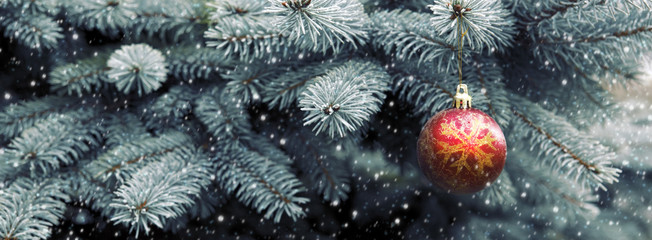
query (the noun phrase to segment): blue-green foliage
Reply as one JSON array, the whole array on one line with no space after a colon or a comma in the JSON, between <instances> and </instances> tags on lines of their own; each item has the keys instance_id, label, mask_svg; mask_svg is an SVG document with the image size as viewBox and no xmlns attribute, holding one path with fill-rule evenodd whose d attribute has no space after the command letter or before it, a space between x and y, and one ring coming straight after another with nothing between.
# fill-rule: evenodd
<instances>
[{"instance_id":1,"label":"blue-green foliage","mask_svg":"<svg viewBox=\"0 0 652 240\"><path fill-rule=\"evenodd\" d=\"M1 169L9 174L21 174L28 172L30 177L43 176L47 176L60 167L72 164L100 142L100 130L92 124L86 126L73 118L65 115L54 115L37 123L32 127L25 130L17 137L13 139L6 149L0 156L0 161L7 165ZM0 179L12 178L3 173Z\"/></svg>"},{"instance_id":2,"label":"blue-green foliage","mask_svg":"<svg viewBox=\"0 0 652 240\"><path fill-rule=\"evenodd\" d=\"M59 181L53 179L47 180L41 180L25 178L20 178L11 183L9 187L0 190L0 236L4 239L45 239L49 237L51 233L50 228L59 224L59 219L63 216L66 206L64 201L68 201L68 197L63 191Z\"/></svg>"},{"instance_id":3,"label":"blue-green foliage","mask_svg":"<svg viewBox=\"0 0 652 240\"><path fill-rule=\"evenodd\" d=\"M280 26L281 34L285 35L300 48L316 52L326 52L332 48L336 53L341 50L341 46L345 43L353 44L354 47L365 42L367 38L366 26L369 22L367 15L363 13L363 7L358 0L293 0L289 1L275 0L268 0L270 3L264 12L276 15L273 25Z\"/></svg>"},{"instance_id":4,"label":"blue-green foliage","mask_svg":"<svg viewBox=\"0 0 652 240\"><path fill-rule=\"evenodd\" d=\"M54 16L58 13L59 5L56 0L36 1L26 1L22 0L10 1L8 0L0 2L0 27L3 31L3 36L17 40L19 44L40 51L44 49L52 49L56 47L63 38L62 27L55 21Z\"/></svg>"},{"instance_id":5,"label":"blue-green foliage","mask_svg":"<svg viewBox=\"0 0 652 240\"><path fill-rule=\"evenodd\" d=\"M373 24L372 34L373 34L372 42L375 47L384 51L386 55L395 55L399 60L410 59L418 59L418 63L427 66L436 66L436 69L452 70L456 66L454 59L457 46L446 42L432 31L431 27L428 22L431 15L424 13L418 13L407 10L377 11L370 16Z\"/></svg>"},{"instance_id":6,"label":"blue-green foliage","mask_svg":"<svg viewBox=\"0 0 652 240\"><path fill-rule=\"evenodd\" d=\"M166 156L166 154L179 148L193 146L192 140L186 135L182 133L173 131L157 136L143 137L127 142L108 150L85 167L92 177L106 182L110 182L114 179L121 183L126 181L146 163L151 162L159 161Z\"/></svg>"},{"instance_id":7,"label":"blue-green foliage","mask_svg":"<svg viewBox=\"0 0 652 240\"><path fill-rule=\"evenodd\" d=\"M17 96L34 98L5 106L0 113L0 238L45 239L62 217L68 199L88 207L116 225L125 225L137 236L155 227L176 232L192 220L208 219L229 196L259 213L255 219L271 219L274 224L284 224L284 217L297 225L287 232L303 231L317 219L328 224L320 205L365 207L337 215L340 230L367 224L339 221L346 215L373 212L359 197L380 182L358 160L370 152L387 159L397 159L405 169L379 191L405 201L400 214L415 200L426 210L409 222L396 218L391 226L410 238L421 239L420 230L450 225L446 209L453 202L468 213L487 208L495 211L505 225L492 225L486 214L467 218L471 231L456 223L452 228L466 234L458 238L534 238L522 226L510 223L513 210L528 216L534 225L569 233L565 225L578 223L577 215L590 220L613 199L596 198L597 191L608 190L623 171L611 165L616 156L582 129L618 110L603 86L636 79L637 58L652 47L652 11L648 0L539 1L535 0L394 1L374 0L152 0L0 0L0 30L12 49L0 49L17 55L11 59L8 86L20 86L25 79L33 78L46 93L16 88ZM474 106L494 117L506 134L509 154L504 173L487 189L465 199L440 195L417 177L408 178L413 159L398 159L413 153L411 129L421 126L393 126L398 122L426 120L437 112L451 107L457 76L460 29L463 34L462 81L469 86ZM379 137L408 136L397 140L400 150L374 145ZM44 74L39 76L20 76L21 61ZM399 135L380 135L379 127L403 132ZM57 64L32 63L32 56ZM455 13L455 4L461 5L461 14ZM284 235L283 227L273 229ZM513 227L511 233L500 228Z\"/></svg>"},{"instance_id":8,"label":"blue-green foliage","mask_svg":"<svg viewBox=\"0 0 652 240\"><path fill-rule=\"evenodd\" d=\"M147 233L152 225L162 228L169 219L179 216L187 211L188 207L194 203L193 197L198 197L200 191L209 185L212 167L207 156L199 150L180 148L161 155L161 161L152 162L138 171L115 192L116 196L109 207L116 209L110 221L129 225L131 230L135 229L137 237L141 228Z\"/></svg>"},{"instance_id":9,"label":"blue-green foliage","mask_svg":"<svg viewBox=\"0 0 652 240\"><path fill-rule=\"evenodd\" d=\"M385 98L384 92L388 90L389 76L381 66L372 62L356 61L349 61L342 66L327 72L324 76L318 77L307 88L302 94L299 101L299 105L306 114L304 125L316 124L313 129L316 133L325 132L332 138L337 137L343 137L356 130L367 122L372 114L380 110L380 106Z\"/></svg>"},{"instance_id":10,"label":"blue-green foliage","mask_svg":"<svg viewBox=\"0 0 652 240\"><path fill-rule=\"evenodd\" d=\"M530 164L547 164L549 169L556 173L561 173L581 187L589 189L598 188L606 190L605 184L616 182L621 170L611 166L615 154L595 140L582 133L559 117L522 98L510 95L509 99L513 102L519 102L512 109L514 116L512 125L514 133L510 135L512 142L518 142L524 138L529 140L528 149L537 151L537 157L546 161L537 161Z\"/></svg>"},{"instance_id":11,"label":"blue-green foliage","mask_svg":"<svg viewBox=\"0 0 652 240\"><path fill-rule=\"evenodd\" d=\"M308 203L309 199L304 197L296 196L305 190L300 181L291 173L287 167L268 160L263 156L252 152L238 151L240 152L227 152L219 155L217 160L218 166L217 175L222 188L229 194L235 194L236 198L240 201L255 209L267 219L273 218L274 222L278 223L284 215L289 216L293 221L306 215L300 204Z\"/></svg>"},{"instance_id":12,"label":"blue-green foliage","mask_svg":"<svg viewBox=\"0 0 652 240\"><path fill-rule=\"evenodd\" d=\"M108 58L106 54L99 55L91 58L78 61L74 63L70 63L59 66L53 69L50 74L48 81L51 85L52 90L62 94L82 96L87 93L98 92L104 87L107 76L107 71L111 69L105 65Z\"/></svg>"}]
</instances>

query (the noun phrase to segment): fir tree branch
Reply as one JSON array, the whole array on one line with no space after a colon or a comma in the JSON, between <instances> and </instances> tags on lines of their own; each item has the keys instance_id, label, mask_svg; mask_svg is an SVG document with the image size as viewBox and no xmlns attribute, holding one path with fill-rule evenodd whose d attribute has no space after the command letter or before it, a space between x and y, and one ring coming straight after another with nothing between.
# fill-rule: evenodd
<instances>
[{"instance_id":1,"label":"fir tree branch","mask_svg":"<svg viewBox=\"0 0 652 240\"><path fill-rule=\"evenodd\" d=\"M564 212L563 217L572 219L577 215L582 216L588 220L592 220L600 211L594 203L597 201L597 196L592 193L591 189L582 188L573 183L572 179L569 179L558 172L550 171L546 167L531 163L537 161L534 159L530 159L522 153L511 152L513 157L509 158L514 165L510 167L512 173L516 176L526 180L517 186L521 193L520 197L526 201L540 204L555 205L553 206L548 206L554 215L559 215L559 211ZM528 148L522 143L517 143L517 148ZM518 158L526 158L528 161L518 161Z\"/></svg>"},{"instance_id":2,"label":"fir tree branch","mask_svg":"<svg viewBox=\"0 0 652 240\"><path fill-rule=\"evenodd\" d=\"M539 147L538 157L545 159L554 171L562 171L572 178L576 183L585 188L589 188L593 186L606 190L604 183L611 183L616 182L621 170L610 166L612 160L615 156L608 149L577 130L561 118L550 113L529 101L510 95L510 101L521 103L512 109L516 119L515 131L524 133L529 137L532 148Z\"/></svg>"},{"instance_id":3,"label":"fir tree branch","mask_svg":"<svg viewBox=\"0 0 652 240\"><path fill-rule=\"evenodd\" d=\"M313 189L317 190L319 194L323 195L323 199L336 205L346 200L351 189L350 184L350 171L347 167L346 163L335 158L330 155L327 149L334 147L323 143L319 147L319 143L315 143L304 136L304 131L300 131L295 139L292 144L295 148L288 147L296 157L301 157L301 161L298 161L301 168L306 169L307 173L310 177ZM294 141L299 140L299 143Z\"/></svg>"},{"instance_id":4,"label":"fir tree branch","mask_svg":"<svg viewBox=\"0 0 652 240\"><path fill-rule=\"evenodd\" d=\"M318 134L322 131L327 132L331 138L344 137L347 133L354 132L368 121L371 115L379 111L385 96L384 91L389 90L389 76L381 66L372 62L358 61L353 60L340 67L327 72L325 76L317 78L301 95L299 102L302 111L306 111L306 115L304 125L316 124L313 130Z\"/></svg>"},{"instance_id":5,"label":"fir tree branch","mask_svg":"<svg viewBox=\"0 0 652 240\"><path fill-rule=\"evenodd\" d=\"M152 162L164 155L179 148L192 145L193 141L185 134L178 132L168 132L156 137L144 137L131 142L126 143L109 150L101 155L95 160L85 167L86 171L93 174L93 178L99 179L106 182L113 177L120 182L124 182L128 180L138 168L148 162Z\"/></svg>"},{"instance_id":6,"label":"fir tree branch","mask_svg":"<svg viewBox=\"0 0 652 240\"><path fill-rule=\"evenodd\" d=\"M31 179L21 178L15 181L7 188L0 191L0 238L5 239L47 239L50 235L52 226L59 224L59 219L63 217L63 214L66 208L65 201L68 201L68 197L61 192L60 183L56 180L49 180L37 182Z\"/></svg>"},{"instance_id":7,"label":"fir tree branch","mask_svg":"<svg viewBox=\"0 0 652 240\"><path fill-rule=\"evenodd\" d=\"M135 18L137 17L138 7L134 0L96 0L92 1L82 0L72 0L63 2L65 10L69 16L67 19L77 26L89 30L95 29L99 31L103 34L112 37L116 37L120 33L121 29L132 25Z\"/></svg>"},{"instance_id":8,"label":"fir tree branch","mask_svg":"<svg viewBox=\"0 0 652 240\"><path fill-rule=\"evenodd\" d=\"M89 99L67 97L47 96L42 98L29 101L25 101L7 106L0 114L0 123L3 127L0 130L0 135L9 138L13 137L19 134L24 130L32 126L41 119L46 119L49 115L57 113L71 114L80 119L85 119L81 116L89 116L85 112L96 107L95 103Z\"/></svg>"},{"instance_id":9,"label":"fir tree branch","mask_svg":"<svg viewBox=\"0 0 652 240\"><path fill-rule=\"evenodd\" d=\"M209 91L210 94L205 94L196 100L195 105L196 105L194 113L201 122L206 126L217 142L220 142L221 145L228 148L240 148L242 145L242 141L247 141L252 136L251 131L251 126L248 115L245 111L243 104L227 92L223 92L221 89L215 88Z\"/></svg>"},{"instance_id":10,"label":"fir tree branch","mask_svg":"<svg viewBox=\"0 0 652 240\"><path fill-rule=\"evenodd\" d=\"M308 198L300 197L296 195L305 191L295 176L291 173L282 165L269 161L265 161L262 156L251 152L227 152L219 156L217 175L222 188L229 194L234 194L238 200L256 209L260 213L264 213L266 219L273 217L274 222L279 223L283 215L287 215L294 220L306 215L300 205L309 202Z\"/></svg>"},{"instance_id":11,"label":"fir tree branch","mask_svg":"<svg viewBox=\"0 0 652 240\"><path fill-rule=\"evenodd\" d=\"M66 93L69 95L73 95L73 93L80 97L87 93L98 91L103 88L103 83L107 81L107 72L112 69L106 66L106 63L108 56L104 54L101 55L56 67L50 73L50 77L47 81L52 85L51 89L60 93Z\"/></svg>"},{"instance_id":12,"label":"fir tree branch","mask_svg":"<svg viewBox=\"0 0 652 240\"><path fill-rule=\"evenodd\" d=\"M146 44L134 44L124 46L112 53L107 62L107 64L110 69L107 73L108 77L104 79L110 83L114 83L118 89L122 91L126 94L136 89L139 96L143 94L147 94L158 89L167 79L167 72L168 72L166 60L160 51L153 48Z\"/></svg>"},{"instance_id":13,"label":"fir tree branch","mask_svg":"<svg viewBox=\"0 0 652 240\"><path fill-rule=\"evenodd\" d=\"M122 114L111 114L107 116L104 129L106 129L103 134L105 141L104 147L108 149L112 149L122 144L134 141L138 141L144 138L151 137L146 128L138 118L136 115L129 113L124 113Z\"/></svg>"},{"instance_id":14,"label":"fir tree branch","mask_svg":"<svg viewBox=\"0 0 652 240\"><path fill-rule=\"evenodd\" d=\"M189 119L193 110L193 104L198 97L195 90L186 85L172 86L168 92L159 96L149 104L143 108L143 114L145 117L145 124L149 130L150 129L164 130L168 128L176 128L185 125L185 121Z\"/></svg>"},{"instance_id":15,"label":"fir tree branch","mask_svg":"<svg viewBox=\"0 0 652 240\"><path fill-rule=\"evenodd\" d=\"M513 37L516 35L514 24L515 21L504 6L501 1L487 0L468 0L464 1L456 0L451 1L445 0L435 0L435 4L427 6L433 11L433 16L431 19L432 25L440 36L444 35L444 39L447 44L456 46L460 44L460 41L468 42L468 49L474 51L480 51L487 48L490 52L504 52L511 46Z\"/></svg>"},{"instance_id":16,"label":"fir tree branch","mask_svg":"<svg viewBox=\"0 0 652 240\"><path fill-rule=\"evenodd\" d=\"M643 10L633 10L628 13L615 13L614 18L606 18L599 14L599 8L590 13L584 13L585 15L594 14L580 21L558 20L541 22L532 33L534 44L533 52L542 62L551 63L558 68L565 68L569 62L572 67L577 67L587 72L600 71L600 66L621 65L629 61L628 56L640 54L650 49L649 44L641 44L652 38L652 12ZM577 19L580 11L573 11L566 14L568 19ZM553 28L556 32L550 32Z\"/></svg>"},{"instance_id":17,"label":"fir tree branch","mask_svg":"<svg viewBox=\"0 0 652 240\"><path fill-rule=\"evenodd\" d=\"M341 65L343 60L339 59L331 59L327 61L315 61L301 64L301 65L294 68L283 69L286 71L281 72L279 76L265 83L262 91L263 93L263 102L267 103L271 108L287 109L295 103L299 96L305 89L310 82L325 75L327 71Z\"/></svg>"},{"instance_id":18,"label":"fir tree branch","mask_svg":"<svg viewBox=\"0 0 652 240\"><path fill-rule=\"evenodd\" d=\"M160 161L150 163L139 170L123 185L116 191L114 201L108 206L115 209L115 213L110 220L117 224L122 223L130 226L130 231L136 230L136 238L142 228L148 234L150 224L163 228L167 220L184 214L194 202L194 197L198 197L202 189L206 188L210 182L211 167L206 156L197 150L179 148L162 156Z\"/></svg>"},{"instance_id":19,"label":"fir tree branch","mask_svg":"<svg viewBox=\"0 0 652 240\"><path fill-rule=\"evenodd\" d=\"M418 64L424 64L433 65L440 69L447 71L451 70L457 65L449 59L454 57L457 49L456 45L448 43L441 39L432 32L431 27L428 23L430 15L423 13L416 13L404 10L388 11L377 12L370 16L373 24L372 35L372 43L376 48L384 50L386 55L396 55L397 59L404 60L418 58Z\"/></svg>"},{"instance_id":20,"label":"fir tree branch","mask_svg":"<svg viewBox=\"0 0 652 240\"><path fill-rule=\"evenodd\" d=\"M8 164L0 172L16 175L28 171L31 177L42 176L47 176L63 165L69 165L91 150L92 147L99 145L101 137L100 129L97 128L95 124L87 124L86 126L70 116L62 115L54 115L37 123L32 127L24 131L16 138L12 140L7 149L0 156L0 161ZM12 178L3 173L0 178Z\"/></svg>"},{"instance_id":21,"label":"fir tree branch","mask_svg":"<svg viewBox=\"0 0 652 240\"><path fill-rule=\"evenodd\" d=\"M169 49L172 53L168 55L169 69L170 74L180 80L186 80L190 82L197 80L211 80L217 77L217 74L230 71L234 64L227 58L221 52L206 48L188 47L177 47Z\"/></svg>"},{"instance_id":22,"label":"fir tree branch","mask_svg":"<svg viewBox=\"0 0 652 240\"><path fill-rule=\"evenodd\" d=\"M272 18L270 17L260 19L256 24L243 26L235 22L222 22L210 28L205 32L204 36L207 40L206 43L207 47L213 47L223 52L224 56L231 57L238 56L240 60L247 61L254 59L260 59L269 55L271 52L280 54L282 56L287 56L295 54L298 50L293 47L291 43L286 36L274 28L271 23Z\"/></svg>"},{"instance_id":23,"label":"fir tree branch","mask_svg":"<svg viewBox=\"0 0 652 240\"><path fill-rule=\"evenodd\" d=\"M8 13L4 10L0 9L0 28L4 28L4 37L18 40L21 45L37 50L46 49L51 49L55 48L63 37L61 26L54 21L51 17L43 15L16 15L12 13Z\"/></svg>"},{"instance_id":24,"label":"fir tree branch","mask_svg":"<svg viewBox=\"0 0 652 240\"><path fill-rule=\"evenodd\" d=\"M361 4L355 0L269 0L270 4L265 10L265 12L278 15L274 25L279 26L282 34L288 35L289 40L293 42L300 48L312 51L326 53L330 48L337 54L341 49L343 44L351 44L355 48L365 42L367 38L367 32L365 28L369 21L368 17L364 12Z\"/></svg>"}]
</instances>

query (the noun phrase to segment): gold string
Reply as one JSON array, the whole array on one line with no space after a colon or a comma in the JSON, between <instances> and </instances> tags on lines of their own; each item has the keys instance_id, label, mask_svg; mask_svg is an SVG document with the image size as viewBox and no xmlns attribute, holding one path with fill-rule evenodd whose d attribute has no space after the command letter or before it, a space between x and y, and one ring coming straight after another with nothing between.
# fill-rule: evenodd
<instances>
[{"instance_id":1,"label":"gold string","mask_svg":"<svg viewBox=\"0 0 652 240\"><path fill-rule=\"evenodd\" d=\"M466 34L466 32L462 33L462 22L463 22L461 14L458 17L458 31L460 34L458 52L458 70L459 80L459 84L462 84L462 70L463 44L463 39Z\"/></svg>"}]
</instances>

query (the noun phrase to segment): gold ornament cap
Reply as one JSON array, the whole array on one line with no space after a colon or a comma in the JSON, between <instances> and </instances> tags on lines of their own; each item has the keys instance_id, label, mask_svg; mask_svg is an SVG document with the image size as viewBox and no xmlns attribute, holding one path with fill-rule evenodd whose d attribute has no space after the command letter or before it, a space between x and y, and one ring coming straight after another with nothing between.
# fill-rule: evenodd
<instances>
[{"instance_id":1,"label":"gold ornament cap","mask_svg":"<svg viewBox=\"0 0 652 240\"><path fill-rule=\"evenodd\" d=\"M459 84L457 87L457 91L454 97L454 107L460 109L464 109L471 108L472 97L468 94L468 89L466 84ZM459 91L462 90L462 93Z\"/></svg>"}]
</instances>

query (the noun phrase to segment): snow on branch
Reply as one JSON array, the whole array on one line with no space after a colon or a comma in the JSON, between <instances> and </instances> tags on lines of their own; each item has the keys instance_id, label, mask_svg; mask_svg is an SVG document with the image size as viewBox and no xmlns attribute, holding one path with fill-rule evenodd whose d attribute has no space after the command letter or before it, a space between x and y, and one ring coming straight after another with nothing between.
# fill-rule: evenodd
<instances>
[{"instance_id":1,"label":"snow on branch","mask_svg":"<svg viewBox=\"0 0 652 240\"><path fill-rule=\"evenodd\" d=\"M304 125L309 125L315 123L313 130L317 134L324 131L332 138L345 136L349 133L355 131L369 121L371 115L379 111L385 97L385 91L389 90L390 77L382 67L376 63L359 60L352 60L339 67L327 72L324 76L317 77L300 96L299 105L306 114Z\"/></svg>"},{"instance_id":2,"label":"snow on branch","mask_svg":"<svg viewBox=\"0 0 652 240\"><path fill-rule=\"evenodd\" d=\"M512 40L516 33L514 24L515 20L511 16L510 12L505 7L501 1L491 0L435 0L435 4L427 6L432 10L434 15L431 19L432 25L437 33L444 38L446 43L450 45L459 46L460 36L467 43L470 50L479 51L486 49L493 51L505 52L512 44Z\"/></svg>"},{"instance_id":3,"label":"snow on branch","mask_svg":"<svg viewBox=\"0 0 652 240\"><path fill-rule=\"evenodd\" d=\"M537 157L550 166L552 171L562 173L582 187L589 189L595 187L606 190L605 183L610 184L616 182L621 170L611 166L611 162L615 158L615 154L606 147L590 137L585 133L579 131L562 118L521 97L509 95L510 101L520 103L513 106L512 111L515 117L513 118L514 134L510 134L512 141L520 141L520 138L528 138L531 150L537 150Z\"/></svg>"},{"instance_id":4,"label":"snow on branch","mask_svg":"<svg viewBox=\"0 0 652 240\"><path fill-rule=\"evenodd\" d=\"M0 189L0 238L5 239L46 239L50 237L52 227L59 224L59 220L63 216L68 198L61 190L61 183L57 180L34 181L33 179L21 178L15 181L7 188Z\"/></svg>"},{"instance_id":5,"label":"snow on branch","mask_svg":"<svg viewBox=\"0 0 652 240\"><path fill-rule=\"evenodd\" d=\"M289 39L303 49L325 53L331 49L336 53L340 51L343 44L350 44L354 47L364 44L367 38L367 32L365 27L369 21L368 17L359 1L355 0L269 0L270 4L265 10L265 12L278 15L274 23L283 35L288 35Z\"/></svg>"},{"instance_id":6,"label":"snow on branch","mask_svg":"<svg viewBox=\"0 0 652 240\"><path fill-rule=\"evenodd\" d=\"M212 167L206 155L195 149L178 148L161 156L161 161L152 162L139 170L115 192L115 197L109 207L115 209L115 213L110 219L117 224L123 223L130 226L130 232L135 230L137 238L141 229L148 233L151 225L162 228L166 225L166 221L184 214L194 202L194 198L199 196L200 192L210 184L211 172Z\"/></svg>"},{"instance_id":7,"label":"snow on branch","mask_svg":"<svg viewBox=\"0 0 652 240\"><path fill-rule=\"evenodd\" d=\"M396 56L399 60L418 59L418 65L426 64L445 71L453 70L457 66L455 61L451 61L456 57L457 44L448 43L443 39L439 37L432 31L432 27L429 23L430 14L413 12L405 10L395 10L391 11L383 11L377 12L371 15L371 20L373 25L372 32L372 43L374 47L383 50L387 56Z\"/></svg>"},{"instance_id":8,"label":"snow on branch","mask_svg":"<svg viewBox=\"0 0 652 240\"><path fill-rule=\"evenodd\" d=\"M218 181L227 194L234 194L238 200L256 209L258 213L263 213L265 219L273 218L274 223L280 222L284 214L290 217L293 221L304 216L305 212L300 205L309 202L308 198L296 196L305 190L300 181L289 170L285 165L266 160L266 158L254 152L236 151L229 151L219 154L217 161L218 165L217 170Z\"/></svg>"}]
</instances>

